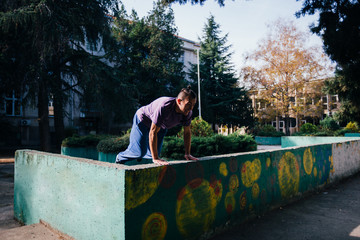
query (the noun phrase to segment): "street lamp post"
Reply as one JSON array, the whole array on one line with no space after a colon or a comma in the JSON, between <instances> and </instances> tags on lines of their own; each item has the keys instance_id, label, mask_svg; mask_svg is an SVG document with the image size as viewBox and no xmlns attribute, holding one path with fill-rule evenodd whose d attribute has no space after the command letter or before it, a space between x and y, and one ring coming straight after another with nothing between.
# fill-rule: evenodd
<instances>
[{"instance_id":1,"label":"street lamp post","mask_svg":"<svg viewBox=\"0 0 360 240\"><path fill-rule=\"evenodd\" d=\"M201 103L200 88L200 66L199 53L200 49L197 49L197 64L198 80L198 95L199 111L199 118L202 119L201 112Z\"/></svg>"}]
</instances>

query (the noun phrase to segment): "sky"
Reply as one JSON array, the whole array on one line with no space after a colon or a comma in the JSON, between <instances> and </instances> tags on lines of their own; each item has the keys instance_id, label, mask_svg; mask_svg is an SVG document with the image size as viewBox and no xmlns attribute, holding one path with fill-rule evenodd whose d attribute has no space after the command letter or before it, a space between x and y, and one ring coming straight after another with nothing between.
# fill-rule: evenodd
<instances>
[{"instance_id":1,"label":"sky","mask_svg":"<svg viewBox=\"0 0 360 240\"><path fill-rule=\"evenodd\" d=\"M178 28L178 35L184 38L197 42L202 35L205 24L211 14L215 17L215 21L219 24L223 35L228 34L228 44L233 46L230 50L234 52L232 61L237 71L244 65L245 54L255 50L260 40L266 37L268 30L268 25L281 18L287 21L293 21L301 31L310 32L309 27L312 23L316 23L318 16L308 16L296 18L295 13L301 9L303 1L298 2L294 0L225 0L225 6L221 7L213 0L208 0L202 5L192 5L189 3L182 5L174 2L171 6L174 11L175 24ZM145 17L153 6L152 0L121 0L129 14L133 8L137 12L139 17ZM320 37L310 33L309 46L323 46Z\"/></svg>"}]
</instances>

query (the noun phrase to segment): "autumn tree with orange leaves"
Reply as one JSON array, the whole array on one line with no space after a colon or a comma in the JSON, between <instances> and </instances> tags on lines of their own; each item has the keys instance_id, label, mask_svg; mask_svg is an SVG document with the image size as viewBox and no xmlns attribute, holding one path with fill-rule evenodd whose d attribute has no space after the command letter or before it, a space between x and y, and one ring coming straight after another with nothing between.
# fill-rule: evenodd
<instances>
[{"instance_id":1,"label":"autumn tree with orange leaves","mask_svg":"<svg viewBox=\"0 0 360 240\"><path fill-rule=\"evenodd\" d=\"M246 56L246 66L241 69L241 77L244 81L246 86L250 87L250 91L256 91L264 103L267 107L262 112L257 114L269 119L278 119L281 115L285 120L285 124L286 134L289 135L290 115L294 116L303 115L307 112L314 112L313 115L316 115L316 106L305 103L308 94L308 98L313 96L316 89L311 90L314 80L325 79L334 72L328 58L319 47L311 47L307 46L308 35L306 33L299 31L293 22L280 19L269 25L269 32L265 38L259 42L256 50Z\"/></svg>"}]
</instances>

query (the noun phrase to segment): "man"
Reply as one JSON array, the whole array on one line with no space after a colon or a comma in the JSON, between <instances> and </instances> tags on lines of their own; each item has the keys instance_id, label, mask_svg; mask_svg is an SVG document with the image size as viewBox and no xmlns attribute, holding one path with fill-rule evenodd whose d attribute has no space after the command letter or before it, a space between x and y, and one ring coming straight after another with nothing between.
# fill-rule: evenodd
<instances>
[{"instance_id":1,"label":"man","mask_svg":"<svg viewBox=\"0 0 360 240\"><path fill-rule=\"evenodd\" d=\"M116 158L116 163L125 163L126 161L147 158L152 158L154 163L161 165L167 165L170 163L159 158L164 137L165 137L167 130L180 124L184 126L184 135L185 159L190 160L199 160L190 154L191 144L191 131L190 126L191 122L192 110L196 103L196 94L191 89L189 85L187 88L183 88L178 95L177 98L169 97L160 97L148 105L142 107L134 114L133 124L130 135L130 143L128 147L125 151L118 154Z\"/></svg>"}]
</instances>

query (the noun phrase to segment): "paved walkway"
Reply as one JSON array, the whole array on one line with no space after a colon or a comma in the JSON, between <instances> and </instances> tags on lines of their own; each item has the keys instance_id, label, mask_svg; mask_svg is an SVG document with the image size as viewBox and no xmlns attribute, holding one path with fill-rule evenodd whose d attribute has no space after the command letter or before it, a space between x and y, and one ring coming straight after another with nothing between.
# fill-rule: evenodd
<instances>
[{"instance_id":1,"label":"paved walkway","mask_svg":"<svg viewBox=\"0 0 360 240\"><path fill-rule=\"evenodd\" d=\"M14 218L13 204L14 194L14 158L8 157L0 157L0 240L30 240L28 239L37 240L54 240L63 239L61 240L70 239L66 236L62 235L48 227L44 224L40 223L27 226L21 226Z\"/></svg>"},{"instance_id":2,"label":"paved walkway","mask_svg":"<svg viewBox=\"0 0 360 240\"><path fill-rule=\"evenodd\" d=\"M292 204L268 213L236 228L226 233L217 236L211 240L258 240L256 239L268 240L360 240L360 174L356 175L336 185L331 186L323 191L308 197Z\"/></svg>"},{"instance_id":3,"label":"paved walkway","mask_svg":"<svg viewBox=\"0 0 360 240\"><path fill-rule=\"evenodd\" d=\"M211 240L258 240L256 239L268 240L360 240L360 173L355 176L328 188L323 191L308 197L292 204L268 213L249 222L239 226L228 232L216 236ZM22 226L14 220L13 209L14 165L10 160L10 163L0 163L0 240L25 240L29 239L40 240L67 239L60 235L41 224L20 227Z\"/></svg>"}]
</instances>

